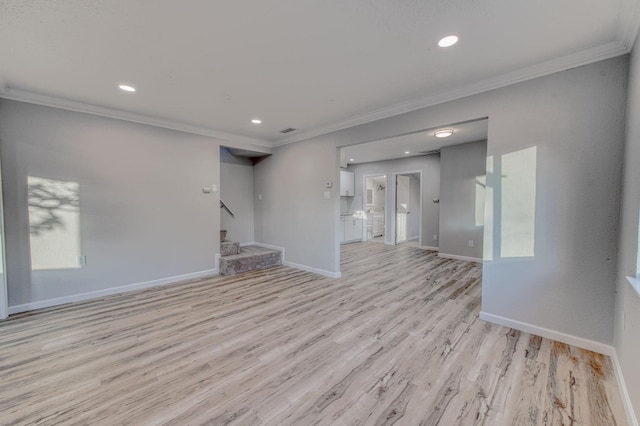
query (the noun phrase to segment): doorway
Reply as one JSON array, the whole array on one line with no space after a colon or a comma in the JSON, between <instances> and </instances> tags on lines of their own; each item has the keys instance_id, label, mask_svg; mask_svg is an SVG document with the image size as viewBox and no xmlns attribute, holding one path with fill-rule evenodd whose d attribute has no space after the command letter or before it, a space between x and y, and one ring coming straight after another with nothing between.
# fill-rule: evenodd
<instances>
[{"instance_id":1,"label":"doorway","mask_svg":"<svg viewBox=\"0 0 640 426\"><path fill-rule=\"evenodd\" d=\"M395 213L394 218L395 244L409 244L421 246L421 235L422 201L421 179L422 171L416 171L414 172L404 172L394 174L395 178Z\"/></svg>"}]
</instances>

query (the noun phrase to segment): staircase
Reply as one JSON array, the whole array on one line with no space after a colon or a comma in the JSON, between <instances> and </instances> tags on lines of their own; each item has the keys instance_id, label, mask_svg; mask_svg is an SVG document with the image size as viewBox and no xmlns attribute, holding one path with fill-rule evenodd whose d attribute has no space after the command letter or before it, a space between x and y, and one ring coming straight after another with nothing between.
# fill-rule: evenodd
<instances>
[{"instance_id":1,"label":"staircase","mask_svg":"<svg viewBox=\"0 0 640 426\"><path fill-rule=\"evenodd\" d=\"M232 275L243 272L268 268L282 264L282 253L278 250L271 249L253 245L251 246L240 247L238 242L226 241L226 230L221 230L221 255L219 269L221 275Z\"/></svg>"}]
</instances>

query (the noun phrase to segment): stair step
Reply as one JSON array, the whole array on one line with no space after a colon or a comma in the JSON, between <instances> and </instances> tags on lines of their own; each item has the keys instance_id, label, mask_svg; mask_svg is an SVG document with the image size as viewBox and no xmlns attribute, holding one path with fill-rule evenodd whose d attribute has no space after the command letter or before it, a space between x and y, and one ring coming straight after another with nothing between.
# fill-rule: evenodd
<instances>
[{"instance_id":1,"label":"stair step","mask_svg":"<svg viewBox=\"0 0 640 426\"><path fill-rule=\"evenodd\" d=\"M248 246L240 248L240 254L225 256L220 258L220 275L231 275L243 272L268 268L274 266L278 266L282 264L282 254L279 250L270 249L258 246Z\"/></svg>"},{"instance_id":2,"label":"stair step","mask_svg":"<svg viewBox=\"0 0 640 426\"><path fill-rule=\"evenodd\" d=\"M231 242L223 241L220 245L220 250L221 256L225 256L236 255L240 253L240 246L239 242Z\"/></svg>"}]
</instances>

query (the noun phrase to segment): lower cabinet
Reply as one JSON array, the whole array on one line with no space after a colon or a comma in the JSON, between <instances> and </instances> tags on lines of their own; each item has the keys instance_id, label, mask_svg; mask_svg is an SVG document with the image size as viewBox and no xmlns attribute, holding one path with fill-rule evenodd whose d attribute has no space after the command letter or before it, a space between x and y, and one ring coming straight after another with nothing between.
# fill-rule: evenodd
<instances>
[{"instance_id":1,"label":"lower cabinet","mask_svg":"<svg viewBox=\"0 0 640 426\"><path fill-rule=\"evenodd\" d=\"M362 241L363 237L363 220L354 218L351 216L342 216L340 223L340 240L341 244L351 242Z\"/></svg>"}]
</instances>

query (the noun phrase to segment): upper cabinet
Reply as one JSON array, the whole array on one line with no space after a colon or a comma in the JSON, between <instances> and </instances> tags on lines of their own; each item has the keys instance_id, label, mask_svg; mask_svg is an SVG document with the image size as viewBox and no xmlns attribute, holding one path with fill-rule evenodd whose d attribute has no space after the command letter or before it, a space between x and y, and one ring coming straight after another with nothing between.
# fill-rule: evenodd
<instances>
[{"instance_id":1,"label":"upper cabinet","mask_svg":"<svg viewBox=\"0 0 640 426\"><path fill-rule=\"evenodd\" d=\"M355 196L355 174L352 172L344 171L340 171L340 196Z\"/></svg>"}]
</instances>

